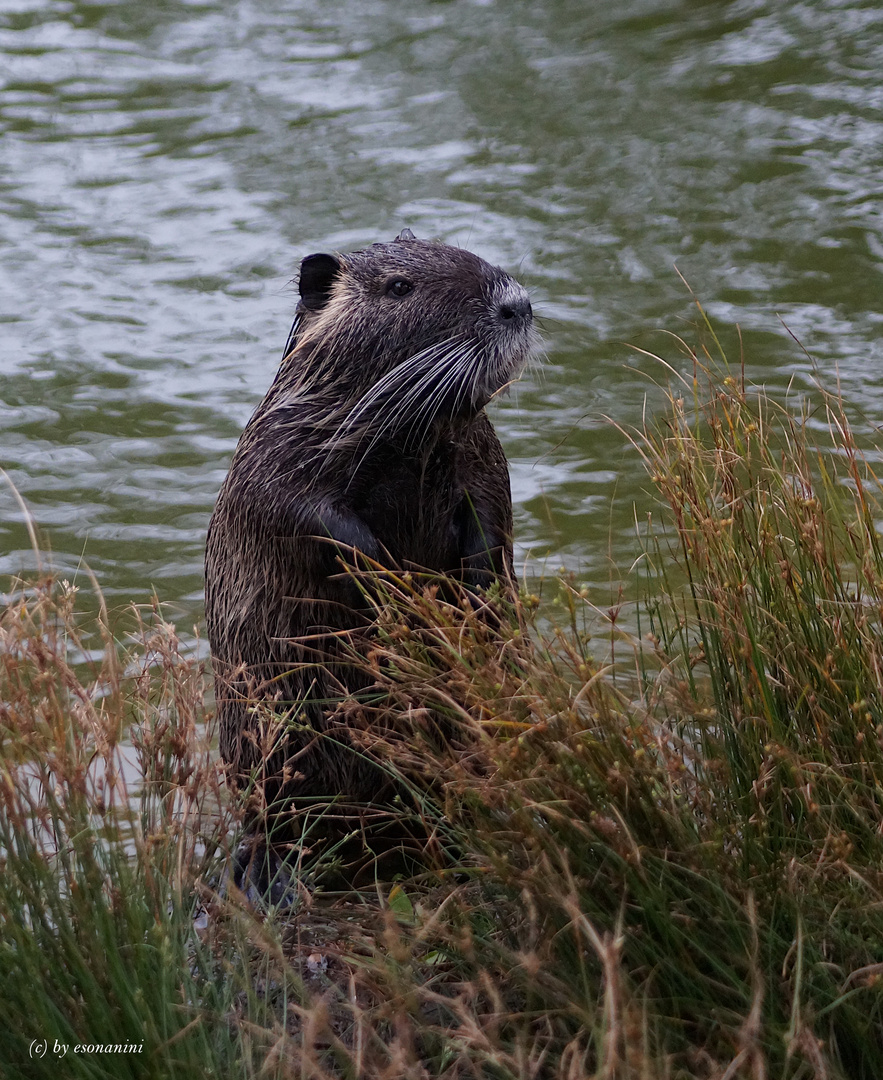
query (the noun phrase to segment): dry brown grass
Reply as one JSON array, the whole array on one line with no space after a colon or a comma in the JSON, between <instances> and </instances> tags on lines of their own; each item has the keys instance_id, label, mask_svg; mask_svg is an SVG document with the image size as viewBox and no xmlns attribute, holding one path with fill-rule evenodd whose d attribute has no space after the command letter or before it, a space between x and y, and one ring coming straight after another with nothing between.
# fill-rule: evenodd
<instances>
[{"instance_id":1,"label":"dry brown grass","mask_svg":"<svg viewBox=\"0 0 883 1080\"><path fill-rule=\"evenodd\" d=\"M617 628L616 672L593 656L599 628L579 587L560 582L557 628L538 630L536 603L490 598L491 613L444 598L429 581L387 576L373 588L377 626L365 659L376 685L364 701L343 705L361 725L362 746L403 779L399 811L433 839L427 868L408 879L335 894L321 889L321 866L303 862L288 910L253 905L222 880L236 826L210 745L204 670L156 608L145 612L122 649L103 617L82 620L72 590L52 580L13 587L0 618L0 1067L8 1076L230 1076L292 1078L604 1078L608 1080L871 1078L883 1075L883 707L880 621L883 617L883 567L877 535L881 496L836 399L825 398L830 433L816 449L803 414L697 364L662 425L634 436L667 509L645 538L654 594L640 609L646 636L637 641ZM144 1044L139 1054L30 1058L32 1040Z\"/></svg>"}]
</instances>

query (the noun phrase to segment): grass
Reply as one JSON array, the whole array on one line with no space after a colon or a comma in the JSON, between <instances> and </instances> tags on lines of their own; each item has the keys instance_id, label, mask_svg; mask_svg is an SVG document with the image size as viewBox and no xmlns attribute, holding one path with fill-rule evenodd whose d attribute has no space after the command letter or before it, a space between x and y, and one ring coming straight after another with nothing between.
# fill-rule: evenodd
<instances>
[{"instance_id":1,"label":"grass","mask_svg":"<svg viewBox=\"0 0 883 1080\"><path fill-rule=\"evenodd\" d=\"M880 546L881 488L836 396L820 393L814 412L745 385L741 375L690 353L691 372L672 381L667 412L657 423L628 436L646 463L653 488L641 533L639 634L629 635L613 620L614 656L596 657L598 619L575 582L559 582L555 607L524 594L512 612L497 598L494 617L410 577L390 578L375 592L376 628L366 657L376 689L352 716L364 746L407 781L400 808L432 836L426 869L410 878L347 893L322 891L320 867L307 866L291 909L254 908L223 879L237 824L212 752L204 673L156 608L145 612L125 649L108 633L106 615L84 622L70 587L50 579L12 586L0 625L0 1074L11 1077L518 1078L653 1080L660 1078L875 1078L883 1075L883 560ZM138 1050L75 1053L75 1044L138 1046Z\"/></svg>"}]
</instances>

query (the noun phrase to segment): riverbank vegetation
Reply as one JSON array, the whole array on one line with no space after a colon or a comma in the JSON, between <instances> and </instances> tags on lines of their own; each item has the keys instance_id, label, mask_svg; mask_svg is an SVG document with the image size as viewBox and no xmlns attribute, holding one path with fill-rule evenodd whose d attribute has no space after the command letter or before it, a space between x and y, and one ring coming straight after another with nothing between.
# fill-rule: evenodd
<instances>
[{"instance_id":1,"label":"riverbank vegetation","mask_svg":"<svg viewBox=\"0 0 883 1080\"><path fill-rule=\"evenodd\" d=\"M387 579L375 595L378 628L368 659L376 684L364 738L408 783L399 809L430 836L426 864L409 876L343 893L305 845L300 873L283 906L255 905L224 879L237 822L212 751L204 667L154 606L122 650L103 616L84 621L72 587L49 579L11 587L0 626L0 1071L7 1077L473 1078L794 1078L874 1078L883 1075L883 570L880 485L836 398L819 393L812 408L744 385L739 371L713 371L693 357L684 379L673 375L666 414L642 432L623 433L648 464L648 504L639 510L635 573L641 596L625 631L618 609L597 613L576 581L561 581L544 600L524 594L510 619L456 604L415 578Z\"/></svg>"}]
</instances>

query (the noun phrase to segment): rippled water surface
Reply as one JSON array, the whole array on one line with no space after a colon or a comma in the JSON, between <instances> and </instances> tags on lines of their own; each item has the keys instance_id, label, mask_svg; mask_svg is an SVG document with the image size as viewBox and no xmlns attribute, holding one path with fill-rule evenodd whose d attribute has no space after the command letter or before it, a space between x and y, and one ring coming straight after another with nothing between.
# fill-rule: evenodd
<instances>
[{"instance_id":1,"label":"rippled water surface","mask_svg":"<svg viewBox=\"0 0 883 1080\"><path fill-rule=\"evenodd\" d=\"M145 599L153 588L187 620L200 618L204 531L239 432L272 378L294 307L292 278L303 255L389 239L403 227L468 247L517 274L530 289L545 327L547 358L493 414L511 462L519 552L579 567L589 581L604 582L634 555L634 505L649 506L640 464L609 420L636 425L659 367L626 346L630 342L684 364L665 331L689 333L696 309L675 265L717 320L743 326L748 373L772 385L810 386L813 362L786 335L780 317L828 374L839 368L845 396L862 424L883 420L880 330L883 257L883 12L877 3L684 0L452 0L425 4L370 0L321 5L278 0L133 4L0 0L0 461L48 537L55 563L69 576L90 566L114 603ZM0 491L0 573L33 564L22 514L6 488Z\"/></svg>"}]
</instances>

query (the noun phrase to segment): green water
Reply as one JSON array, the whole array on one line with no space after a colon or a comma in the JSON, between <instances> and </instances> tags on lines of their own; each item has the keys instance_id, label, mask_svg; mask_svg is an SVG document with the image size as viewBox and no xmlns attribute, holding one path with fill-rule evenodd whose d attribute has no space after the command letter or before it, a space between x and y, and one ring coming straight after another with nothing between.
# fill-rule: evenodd
<instances>
[{"instance_id":1,"label":"green water","mask_svg":"<svg viewBox=\"0 0 883 1080\"><path fill-rule=\"evenodd\" d=\"M0 462L26 500L52 548L52 561L68 578L91 568L114 606L158 592L184 626L201 616L204 529L239 433L272 378L294 307L292 278L303 255L389 239L404 226L472 249L516 274L530 289L545 330L546 359L493 414L511 463L518 553L536 569L569 565L598 585L626 570L635 552L634 507L651 505L638 458L610 422L637 424L659 368L624 343L655 349L686 367L665 331L689 333L695 310L675 264L716 320L743 327L749 376L798 393L812 386L814 362L787 337L782 319L832 380L836 371L860 427L883 419L880 331L883 246L883 11L877 3L683 0L484 0L417 3L394 0L107 3L0 0ZM34 565L22 516L7 488L0 489L0 574Z\"/></svg>"}]
</instances>

